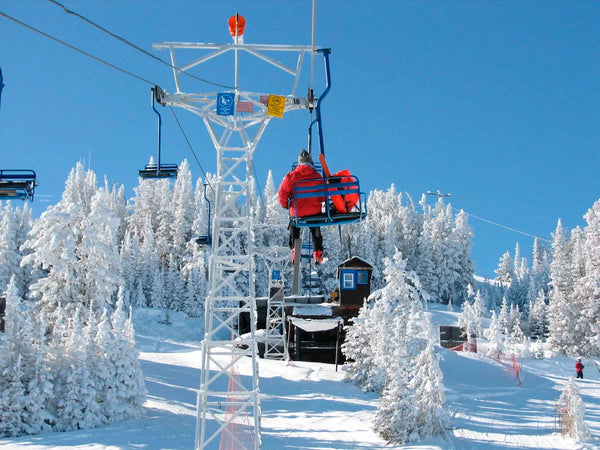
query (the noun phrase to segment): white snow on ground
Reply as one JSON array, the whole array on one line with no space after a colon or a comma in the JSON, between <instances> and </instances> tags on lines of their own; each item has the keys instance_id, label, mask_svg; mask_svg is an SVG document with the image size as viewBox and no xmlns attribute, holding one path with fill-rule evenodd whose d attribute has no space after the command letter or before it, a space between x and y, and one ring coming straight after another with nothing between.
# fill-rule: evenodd
<instances>
[{"instance_id":1,"label":"white snow on ground","mask_svg":"<svg viewBox=\"0 0 600 450\"><path fill-rule=\"evenodd\" d=\"M574 374L574 360L566 357L521 360L521 385L517 381L511 360L494 361L481 354L459 353L440 348L447 398L447 407L453 414L452 426L446 439L436 438L404 447L412 449L489 449L512 448L549 449L591 449L600 447L600 375L596 361L583 359L585 379L577 381L586 407L585 419L593 437L588 443L578 443L570 439L565 439L555 432L555 403L566 380ZM162 324L165 314L155 310L139 310L134 312L137 337L148 393L143 418L100 428L66 433L54 433L11 439L0 439L0 449L193 449L196 417L196 391L200 378L200 348L202 321L188 319L177 313L170 314L171 325ZM333 365L301 362L286 362L260 360L263 449L375 449L390 448L370 428L370 420L378 404L377 395L363 392L355 386L341 381L342 375ZM432 311L434 322L446 325L456 324L458 314L445 311ZM249 376L250 370L249 359L239 369L242 376Z\"/></svg>"}]
</instances>

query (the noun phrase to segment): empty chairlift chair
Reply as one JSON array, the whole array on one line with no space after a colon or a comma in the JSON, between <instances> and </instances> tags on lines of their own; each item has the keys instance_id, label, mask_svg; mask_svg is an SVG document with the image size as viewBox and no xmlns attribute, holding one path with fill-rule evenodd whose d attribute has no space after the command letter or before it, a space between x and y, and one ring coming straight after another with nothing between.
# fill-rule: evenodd
<instances>
[{"instance_id":1,"label":"empty chairlift chair","mask_svg":"<svg viewBox=\"0 0 600 450\"><path fill-rule=\"evenodd\" d=\"M0 169L0 199L17 199L33 201L35 188L37 184L35 171L27 169L18 169L14 170L8 169Z\"/></svg>"},{"instance_id":2,"label":"empty chairlift chair","mask_svg":"<svg viewBox=\"0 0 600 450\"><path fill-rule=\"evenodd\" d=\"M158 117L158 145L157 164L150 160L150 163L146 165L144 169L139 170L139 176L144 179L167 178L176 178L178 170L178 166L175 164L161 164L161 127L162 123L160 114L155 107L155 97L161 89L157 86L152 89L152 108Z\"/></svg>"}]
</instances>

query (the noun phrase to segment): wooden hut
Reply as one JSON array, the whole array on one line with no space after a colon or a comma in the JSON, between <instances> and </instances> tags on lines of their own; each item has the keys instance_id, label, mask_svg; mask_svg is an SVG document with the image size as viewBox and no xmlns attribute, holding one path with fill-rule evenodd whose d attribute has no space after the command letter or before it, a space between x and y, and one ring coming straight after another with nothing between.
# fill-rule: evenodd
<instances>
[{"instance_id":1,"label":"wooden hut","mask_svg":"<svg viewBox=\"0 0 600 450\"><path fill-rule=\"evenodd\" d=\"M355 256L345 261L338 266L337 276L339 283L339 303L341 308L346 307L359 309L363 306L364 300L370 295L371 287L372 265Z\"/></svg>"}]
</instances>

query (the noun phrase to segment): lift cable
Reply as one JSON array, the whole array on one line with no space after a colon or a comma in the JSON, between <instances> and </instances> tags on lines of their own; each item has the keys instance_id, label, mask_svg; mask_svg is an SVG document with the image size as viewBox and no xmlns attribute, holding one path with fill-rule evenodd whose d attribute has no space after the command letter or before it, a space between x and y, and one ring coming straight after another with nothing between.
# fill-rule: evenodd
<instances>
[{"instance_id":1,"label":"lift cable","mask_svg":"<svg viewBox=\"0 0 600 450\"><path fill-rule=\"evenodd\" d=\"M253 163L253 167L252 169L254 174L254 178L256 186L256 191L258 195L259 200L262 202L264 202L263 196L262 195L262 191L260 187L259 181L256 169L256 167Z\"/></svg>"},{"instance_id":2,"label":"lift cable","mask_svg":"<svg viewBox=\"0 0 600 450\"><path fill-rule=\"evenodd\" d=\"M475 215L467 212L465 210L466 215L474 218L505 229L524 235L528 236L529 237L536 238L549 243L551 242L551 240L540 237L511 227L504 225L498 223Z\"/></svg>"},{"instance_id":3,"label":"lift cable","mask_svg":"<svg viewBox=\"0 0 600 450\"><path fill-rule=\"evenodd\" d=\"M205 181L214 193L215 192L209 180L208 179L207 175L200 162L182 126L172 106L169 107L175 119L182 134L185 139L190 150L193 156L204 176Z\"/></svg>"},{"instance_id":4,"label":"lift cable","mask_svg":"<svg viewBox=\"0 0 600 450\"><path fill-rule=\"evenodd\" d=\"M156 87L157 84L133 73L128 71L109 62L93 55L85 51L71 45L38 29L0 11L0 16L4 17L20 25L54 41L80 53L86 56L110 67L148 84Z\"/></svg>"},{"instance_id":5,"label":"lift cable","mask_svg":"<svg viewBox=\"0 0 600 450\"><path fill-rule=\"evenodd\" d=\"M462 209L461 209L466 215L487 223L524 235L530 237L539 239L546 242L551 242L550 240L525 232L516 229L493 221L470 213ZM436 195L440 199L443 197L449 197L452 195L449 193L442 193L438 190L437 192L427 191L427 194L432 195ZM457 210L458 208L452 207L453 210Z\"/></svg>"},{"instance_id":6,"label":"lift cable","mask_svg":"<svg viewBox=\"0 0 600 450\"><path fill-rule=\"evenodd\" d=\"M84 21L97 28L103 32L115 38L138 51L177 71L197 80L209 84L219 87L222 87L228 89L233 89L233 87L213 82L196 76L178 68L158 57L127 40L116 34L99 25L93 21L83 16L78 13L67 8L62 4L55 0L47 0L50 2L62 8L66 13L74 15Z\"/></svg>"}]
</instances>

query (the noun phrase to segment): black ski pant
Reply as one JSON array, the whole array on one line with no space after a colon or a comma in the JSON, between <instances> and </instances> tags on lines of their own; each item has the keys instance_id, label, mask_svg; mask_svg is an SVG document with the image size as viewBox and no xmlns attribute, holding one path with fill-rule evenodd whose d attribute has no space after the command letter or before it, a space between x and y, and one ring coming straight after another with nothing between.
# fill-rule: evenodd
<instances>
[{"instance_id":1,"label":"black ski pant","mask_svg":"<svg viewBox=\"0 0 600 450\"><path fill-rule=\"evenodd\" d=\"M321 232L320 227L310 227L310 231L312 236L313 246L313 251L323 251L323 240ZM289 228L290 234L289 241L289 245L290 249L293 249L295 240L299 238L301 229L297 227L290 223Z\"/></svg>"}]
</instances>

